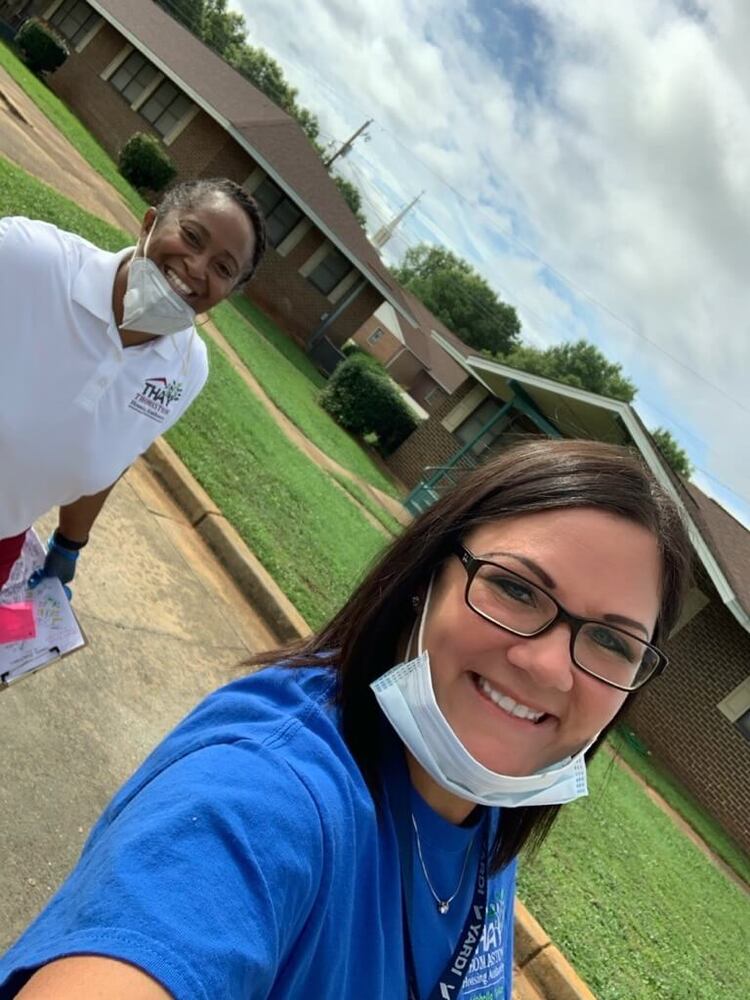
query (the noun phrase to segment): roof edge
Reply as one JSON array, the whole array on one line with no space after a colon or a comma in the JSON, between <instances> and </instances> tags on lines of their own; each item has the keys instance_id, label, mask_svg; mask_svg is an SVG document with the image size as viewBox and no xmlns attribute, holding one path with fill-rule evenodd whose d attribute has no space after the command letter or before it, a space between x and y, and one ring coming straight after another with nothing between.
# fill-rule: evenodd
<instances>
[{"instance_id":1,"label":"roof edge","mask_svg":"<svg viewBox=\"0 0 750 1000\"><path fill-rule=\"evenodd\" d=\"M414 319L392 295L385 286L357 256L346 247L295 192L231 122L218 112L210 103L206 101L173 70L157 56L129 30L123 26L112 12L95 0L88 0L89 4L131 44L148 55L152 62L175 83L203 110L227 131L231 136L295 202L303 208L305 213L323 234L360 272L395 310L399 313L413 326L417 325ZM297 123L280 108L280 114L287 116L289 123ZM288 124L280 120L277 124ZM165 16L171 16L165 10ZM215 53L216 58L222 58ZM248 86L254 86L247 81Z\"/></svg>"},{"instance_id":2,"label":"roof edge","mask_svg":"<svg viewBox=\"0 0 750 1000\"><path fill-rule=\"evenodd\" d=\"M474 356L464 356L438 334L432 334L451 355L491 391L490 387L477 373L474 364L486 372L490 371L516 378L533 386L559 392L563 396L594 404L618 414L625 424L630 435L656 479L677 504L682 513L691 541L722 601L745 631L750 633L750 614L744 609L726 575L704 538L671 479L666 473L649 436L643 431L631 405L622 401L614 400L551 380L520 371L485 358Z\"/></svg>"}]
</instances>

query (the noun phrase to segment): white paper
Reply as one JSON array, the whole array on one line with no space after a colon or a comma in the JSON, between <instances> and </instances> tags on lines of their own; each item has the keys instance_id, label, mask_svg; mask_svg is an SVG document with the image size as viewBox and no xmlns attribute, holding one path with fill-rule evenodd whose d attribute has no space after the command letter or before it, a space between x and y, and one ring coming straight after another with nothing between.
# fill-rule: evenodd
<instances>
[{"instance_id":1,"label":"white paper","mask_svg":"<svg viewBox=\"0 0 750 1000\"><path fill-rule=\"evenodd\" d=\"M33 591L27 588L28 577L44 563L44 549L34 533L29 532L22 552L7 583L0 591L0 603L32 602L37 632L33 638L11 643L0 643L0 688L36 670L85 645L85 641L61 582L55 577L43 579Z\"/></svg>"}]
</instances>

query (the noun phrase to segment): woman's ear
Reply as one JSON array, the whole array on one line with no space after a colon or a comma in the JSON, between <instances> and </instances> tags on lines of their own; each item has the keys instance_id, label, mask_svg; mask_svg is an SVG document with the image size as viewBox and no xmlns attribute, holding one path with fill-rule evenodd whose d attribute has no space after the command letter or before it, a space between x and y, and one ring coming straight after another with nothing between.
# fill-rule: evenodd
<instances>
[{"instance_id":1,"label":"woman's ear","mask_svg":"<svg viewBox=\"0 0 750 1000\"><path fill-rule=\"evenodd\" d=\"M144 237L149 233L152 228L158 212L154 206L148 208L143 218L140 235Z\"/></svg>"}]
</instances>

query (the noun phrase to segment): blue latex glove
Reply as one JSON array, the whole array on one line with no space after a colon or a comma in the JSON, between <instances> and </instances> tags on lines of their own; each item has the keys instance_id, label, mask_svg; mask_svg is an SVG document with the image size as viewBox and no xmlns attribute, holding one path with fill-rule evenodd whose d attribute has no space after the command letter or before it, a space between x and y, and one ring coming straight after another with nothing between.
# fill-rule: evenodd
<instances>
[{"instance_id":1,"label":"blue latex glove","mask_svg":"<svg viewBox=\"0 0 750 1000\"><path fill-rule=\"evenodd\" d=\"M69 549L59 543L52 535L48 542L48 550L44 566L33 573L28 582L28 586L33 590L44 578L57 577L61 582L69 601L72 597L72 592L68 584L73 580L75 574L79 551Z\"/></svg>"}]
</instances>

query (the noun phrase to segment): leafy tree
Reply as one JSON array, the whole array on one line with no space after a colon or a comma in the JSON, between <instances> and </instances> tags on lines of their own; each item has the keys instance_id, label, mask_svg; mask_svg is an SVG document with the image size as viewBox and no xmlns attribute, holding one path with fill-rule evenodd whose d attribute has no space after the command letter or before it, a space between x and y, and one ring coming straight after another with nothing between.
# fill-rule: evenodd
<instances>
[{"instance_id":1,"label":"leafy tree","mask_svg":"<svg viewBox=\"0 0 750 1000\"><path fill-rule=\"evenodd\" d=\"M296 105L297 90L288 83L280 65L270 54L260 47L255 47L244 41L240 44L236 45L228 52L227 57L232 66L283 110L292 113Z\"/></svg>"},{"instance_id":2,"label":"leafy tree","mask_svg":"<svg viewBox=\"0 0 750 1000\"><path fill-rule=\"evenodd\" d=\"M292 114L299 124L316 149L320 150L316 141L320 131L320 127L318 119L316 115L308 109L302 106L295 104Z\"/></svg>"},{"instance_id":3,"label":"leafy tree","mask_svg":"<svg viewBox=\"0 0 750 1000\"><path fill-rule=\"evenodd\" d=\"M515 346L522 328L514 307L502 301L482 276L466 261L444 248L423 243L406 252L400 266L394 269L396 279L421 299L423 303L466 343L477 349L503 355Z\"/></svg>"},{"instance_id":4,"label":"leafy tree","mask_svg":"<svg viewBox=\"0 0 750 1000\"><path fill-rule=\"evenodd\" d=\"M544 350L527 345L519 345L497 359L503 363L523 371L552 379L605 396L632 403L637 391L636 386L624 375L620 365L607 360L597 347L582 339L576 342L557 345Z\"/></svg>"},{"instance_id":5,"label":"leafy tree","mask_svg":"<svg viewBox=\"0 0 750 1000\"><path fill-rule=\"evenodd\" d=\"M202 23L205 0L155 0L158 4L166 10L173 18L181 23L191 31L202 37Z\"/></svg>"},{"instance_id":6,"label":"leafy tree","mask_svg":"<svg viewBox=\"0 0 750 1000\"><path fill-rule=\"evenodd\" d=\"M694 469L685 450L681 447L671 433L666 429L661 427L651 433L652 438L662 456L678 475L686 479L691 479Z\"/></svg>"},{"instance_id":7,"label":"leafy tree","mask_svg":"<svg viewBox=\"0 0 750 1000\"><path fill-rule=\"evenodd\" d=\"M203 8L200 35L205 43L220 55L225 56L231 51L233 47L243 43L247 33L247 25L242 14L228 9L228 0L203 0Z\"/></svg>"},{"instance_id":8,"label":"leafy tree","mask_svg":"<svg viewBox=\"0 0 750 1000\"><path fill-rule=\"evenodd\" d=\"M336 185L360 224L364 229L366 226L366 219L362 207L362 198L361 193L354 183L339 174L334 174L332 177Z\"/></svg>"},{"instance_id":9,"label":"leafy tree","mask_svg":"<svg viewBox=\"0 0 750 1000\"><path fill-rule=\"evenodd\" d=\"M317 141L321 129L317 116L298 102L298 90L289 83L280 64L264 49L252 45L246 40L247 24L242 14L228 9L228 0L154 0L166 11L201 39L278 106L296 120L323 159L324 149ZM349 204L356 201L357 207L352 209L364 226L364 218L359 210L359 193L351 184L351 191L342 191Z\"/></svg>"}]
</instances>

